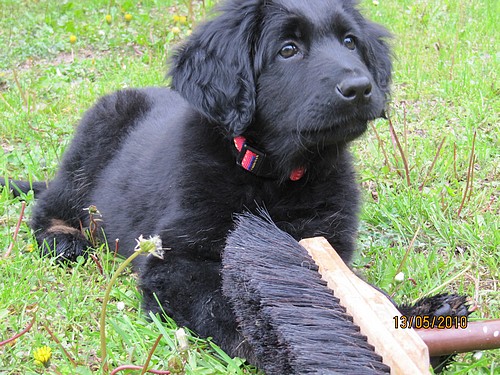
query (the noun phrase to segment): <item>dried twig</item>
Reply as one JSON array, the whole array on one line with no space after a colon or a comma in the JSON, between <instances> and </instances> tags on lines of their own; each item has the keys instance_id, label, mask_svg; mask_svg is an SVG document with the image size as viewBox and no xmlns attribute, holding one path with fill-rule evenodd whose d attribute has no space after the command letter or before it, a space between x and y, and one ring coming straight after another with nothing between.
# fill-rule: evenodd
<instances>
[{"instance_id":1,"label":"dried twig","mask_svg":"<svg viewBox=\"0 0 500 375\"><path fill-rule=\"evenodd\" d=\"M78 365L75 360L74 360L70 354L64 347L58 339L54 334L49 328L48 326L43 323L41 323L42 325L49 334L54 342L56 342L62 350L73 366L74 367L76 368Z\"/></svg>"},{"instance_id":2,"label":"dried twig","mask_svg":"<svg viewBox=\"0 0 500 375\"><path fill-rule=\"evenodd\" d=\"M466 185L464 190L462 199L461 204L456 215L460 217L463 209L468 198L470 199L470 194L469 189L472 190L472 181L474 165L475 155L475 144L477 131L474 131L474 133L472 143L472 147L470 155L467 176L466 181Z\"/></svg>"},{"instance_id":3,"label":"dried twig","mask_svg":"<svg viewBox=\"0 0 500 375\"><path fill-rule=\"evenodd\" d=\"M148 354L148 356L145 363L144 362L143 368L141 372L141 375L144 375L148 370L149 364L151 360L152 356L158 345L163 336L164 335L160 334L153 345Z\"/></svg>"},{"instance_id":4,"label":"dried twig","mask_svg":"<svg viewBox=\"0 0 500 375\"><path fill-rule=\"evenodd\" d=\"M434 159L429 169L426 174L422 183L419 187L419 190L422 191L425 185L430 174L434 168L436 162L438 158L443 145L446 139L446 137L443 137L443 138L437 149Z\"/></svg>"},{"instance_id":5,"label":"dried twig","mask_svg":"<svg viewBox=\"0 0 500 375\"><path fill-rule=\"evenodd\" d=\"M96 265L98 269L99 273L101 276L105 276L103 268L100 262L98 257L94 254L89 254L89 255L92 259Z\"/></svg>"},{"instance_id":6,"label":"dried twig","mask_svg":"<svg viewBox=\"0 0 500 375\"><path fill-rule=\"evenodd\" d=\"M15 111L11 105L10 105L1 92L0 93L0 98L9 109L13 114Z\"/></svg>"},{"instance_id":7,"label":"dried twig","mask_svg":"<svg viewBox=\"0 0 500 375\"><path fill-rule=\"evenodd\" d=\"M441 290L447 285L451 283L460 277L465 274L473 267L470 263L467 267L454 276L452 277L448 280L444 282L420 296L412 301L411 300L411 304L415 304L418 300L422 298L427 297L436 293Z\"/></svg>"},{"instance_id":8,"label":"dried twig","mask_svg":"<svg viewBox=\"0 0 500 375\"><path fill-rule=\"evenodd\" d=\"M118 253L119 253L119 238L115 239L115 247L113 255L113 270L115 267L115 265Z\"/></svg>"},{"instance_id":9,"label":"dried twig","mask_svg":"<svg viewBox=\"0 0 500 375\"><path fill-rule=\"evenodd\" d=\"M377 131L375 126L374 125L372 121L371 123L370 123L373 130L376 138L382 151L385 161L385 165L387 165L390 169L390 164L388 156L385 149L385 146Z\"/></svg>"},{"instance_id":10,"label":"dried twig","mask_svg":"<svg viewBox=\"0 0 500 375\"><path fill-rule=\"evenodd\" d=\"M29 113L29 105L25 90L23 90L22 86L18 78L17 72L15 69L11 72L13 72L13 77L17 87L19 91L24 104L28 111Z\"/></svg>"},{"instance_id":11,"label":"dried twig","mask_svg":"<svg viewBox=\"0 0 500 375\"><path fill-rule=\"evenodd\" d=\"M32 319L25 329L10 338L0 342L0 348L8 343L13 341L20 337L26 333L31 329L33 325L36 320L36 314L35 312Z\"/></svg>"},{"instance_id":12,"label":"dried twig","mask_svg":"<svg viewBox=\"0 0 500 375\"><path fill-rule=\"evenodd\" d=\"M5 254L4 253L4 258L5 258L9 257L13 249L15 243L17 239L18 232L19 232L23 217L26 206L26 202L24 201L23 200L21 208L21 212L13 235L12 241L9 246Z\"/></svg>"},{"instance_id":13,"label":"dried twig","mask_svg":"<svg viewBox=\"0 0 500 375\"><path fill-rule=\"evenodd\" d=\"M389 126L392 142L393 140L393 145L398 149L402 159L406 175L406 179L408 187L409 186L411 186L410 175L408 163L407 158L402 147L398 137L396 133L391 119L388 115Z\"/></svg>"},{"instance_id":14,"label":"dried twig","mask_svg":"<svg viewBox=\"0 0 500 375\"><path fill-rule=\"evenodd\" d=\"M413 249L414 243L421 229L421 227L418 227L407 249L403 258L398 267L398 268L395 273L396 275L400 273L406 261L411 250Z\"/></svg>"},{"instance_id":15,"label":"dried twig","mask_svg":"<svg viewBox=\"0 0 500 375\"><path fill-rule=\"evenodd\" d=\"M455 179L458 181L457 164L457 146L455 141L454 146L454 148L453 153L454 151L453 158L453 166Z\"/></svg>"}]
</instances>

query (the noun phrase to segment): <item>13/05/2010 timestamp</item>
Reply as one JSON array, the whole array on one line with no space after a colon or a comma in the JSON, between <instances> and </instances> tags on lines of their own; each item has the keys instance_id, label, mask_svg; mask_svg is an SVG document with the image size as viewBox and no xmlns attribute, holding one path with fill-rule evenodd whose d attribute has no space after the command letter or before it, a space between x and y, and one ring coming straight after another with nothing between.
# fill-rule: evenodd
<instances>
[{"instance_id":1,"label":"13/05/2010 timestamp","mask_svg":"<svg viewBox=\"0 0 500 375\"><path fill-rule=\"evenodd\" d=\"M467 328L468 322L467 316L453 316L445 315L441 316L421 315L408 316L402 315L393 317L396 329L405 329L409 328L422 329L428 329L430 328L445 329L459 328L463 329Z\"/></svg>"}]
</instances>

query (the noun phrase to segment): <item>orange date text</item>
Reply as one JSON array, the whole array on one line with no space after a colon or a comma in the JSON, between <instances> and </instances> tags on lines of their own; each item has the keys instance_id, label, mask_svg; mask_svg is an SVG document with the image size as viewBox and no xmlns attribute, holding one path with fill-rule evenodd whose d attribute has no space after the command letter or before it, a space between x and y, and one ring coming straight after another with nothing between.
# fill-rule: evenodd
<instances>
[{"instance_id":1,"label":"orange date text","mask_svg":"<svg viewBox=\"0 0 500 375\"><path fill-rule=\"evenodd\" d=\"M463 329L467 328L468 320L466 316L449 316L445 315L441 316L423 315L414 315L408 316L402 315L393 317L396 330L397 329L408 329L406 328L425 329L433 328L440 329Z\"/></svg>"}]
</instances>

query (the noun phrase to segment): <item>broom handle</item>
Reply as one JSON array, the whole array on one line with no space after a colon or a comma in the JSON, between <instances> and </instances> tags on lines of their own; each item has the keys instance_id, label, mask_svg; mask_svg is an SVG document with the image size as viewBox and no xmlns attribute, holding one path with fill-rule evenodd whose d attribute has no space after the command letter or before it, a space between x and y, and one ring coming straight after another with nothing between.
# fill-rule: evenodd
<instances>
[{"instance_id":1,"label":"broom handle","mask_svg":"<svg viewBox=\"0 0 500 375\"><path fill-rule=\"evenodd\" d=\"M466 327L462 328L436 329L438 328L426 329L417 329L416 331L428 347L430 356L436 356L480 350L487 350L500 348L500 319L491 320L468 322Z\"/></svg>"}]
</instances>

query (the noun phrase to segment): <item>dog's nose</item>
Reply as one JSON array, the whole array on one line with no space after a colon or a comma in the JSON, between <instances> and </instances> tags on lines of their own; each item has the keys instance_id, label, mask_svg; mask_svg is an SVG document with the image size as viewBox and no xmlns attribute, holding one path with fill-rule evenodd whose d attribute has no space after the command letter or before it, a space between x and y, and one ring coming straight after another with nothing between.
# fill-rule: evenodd
<instances>
[{"instance_id":1,"label":"dog's nose","mask_svg":"<svg viewBox=\"0 0 500 375\"><path fill-rule=\"evenodd\" d=\"M372 86L371 82L369 78L365 76L359 76L355 77L350 77L345 79L337 85L337 90L343 99L347 101L366 101L370 98L372 90Z\"/></svg>"}]
</instances>

